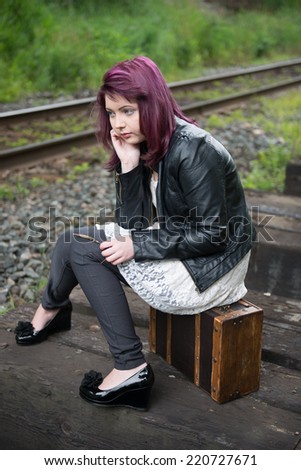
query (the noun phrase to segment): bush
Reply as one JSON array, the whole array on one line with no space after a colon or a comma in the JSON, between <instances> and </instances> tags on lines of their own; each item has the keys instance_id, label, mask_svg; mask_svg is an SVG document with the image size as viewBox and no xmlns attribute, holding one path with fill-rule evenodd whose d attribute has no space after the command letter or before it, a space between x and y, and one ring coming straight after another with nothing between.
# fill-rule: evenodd
<instances>
[{"instance_id":1,"label":"bush","mask_svg":"<svg viewBox=\"0 0 301 470\"><path fill-rule=\"evenodd\" d=\"M16 100L35 91L72 92L83 89L96 90L104 71L115 62L140 54L147 55L156 61L169 81L201 75L202 68L235 65L247 65L253 62L281 58L299 54L301 12L297 10L291 10L286 6L291 2L285 2L286 8L270 13L266 11L240 11L236 13L222 13L192 0L183 1L177 0L146 0L142 1L96 0L43 0L1 0L0 5L0 101ZM264 3L272 5L272 0Z\"/></svg>"}]
</instances>

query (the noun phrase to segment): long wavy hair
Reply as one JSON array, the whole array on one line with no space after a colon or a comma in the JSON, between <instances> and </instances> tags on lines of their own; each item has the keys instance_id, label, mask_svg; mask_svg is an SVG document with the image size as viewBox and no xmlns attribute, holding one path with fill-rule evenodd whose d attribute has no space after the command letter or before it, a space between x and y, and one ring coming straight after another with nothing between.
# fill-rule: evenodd
<instances>
[{"instance_id":1,"label":"long wavy hair","mask_svg":"<svg viewBox=\"0 0 301 470\"><path fill-rule=\"evenodd\" d=\"M160 70L152 60L146 57L139 56L135 58L118 63L106 72L103 78L103 83L97 95L97 104L99 112L99 127L98 136L103 145L113 152L106 166L110 170L115 170L119 163L119 159L113 147L110 134L111 126L105 107L105 96L107 95L111 98L118 94L131 102L136 101L138 105L140 120L140 130L147 140L141 144L142 158L147 166L154 169L159 161L165 156L173 132L175 128L175 115L189 122L193 122L182 113L171 93Z\"/></svg>"}]
</instances>

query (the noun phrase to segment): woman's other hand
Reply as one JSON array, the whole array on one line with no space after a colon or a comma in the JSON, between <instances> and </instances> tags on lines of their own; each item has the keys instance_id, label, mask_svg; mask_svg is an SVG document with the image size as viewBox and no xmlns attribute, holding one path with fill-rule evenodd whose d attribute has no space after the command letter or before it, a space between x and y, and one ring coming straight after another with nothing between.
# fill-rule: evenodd
<instances>
[{"instance_id":1,"label":"woman's other hand","mask_svg":"<svg viewBox=\"0 0 301 470\"><path fill-rule=\"evenodd\" d=\"M132 240L129 236L123 236L116 239L112 239L109 241L105 241L100 244L101 253L104 257L106 261L110 262L113 265L117 265L125 262L130 260L130 259L134 258L134 248Z\"/></svg>"}]
</instances>

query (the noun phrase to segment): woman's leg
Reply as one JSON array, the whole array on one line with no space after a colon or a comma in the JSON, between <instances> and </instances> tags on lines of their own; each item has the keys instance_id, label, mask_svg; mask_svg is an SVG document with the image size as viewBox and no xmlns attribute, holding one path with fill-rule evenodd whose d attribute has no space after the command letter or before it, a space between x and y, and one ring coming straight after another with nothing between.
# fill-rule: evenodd
<instances>
[{"instance_id":1,"label":"woman's leg","mask_svg":"<svg viewBox=\"0 0 301 470\"><path fill-rule=\"evenodd\" d=\"M95 311L107 341L115 362L115 369L122 371L132 370L146 363L142 352L142 344L135 332L133 321L125 294L121 282L123 279L117 267L112 265L104 260L97 243L84 239L75 236L70 248L70 263L74 274L93 309ZM81 233L87 234L95 238L100 241L105 240L105 235L103 231L95 230L94 227L87 227L86 231L80 230Z\"/></svg>"},{"instance_id":2,"label":"woman's leg","mask_svg":"<svg viewBox=\"0 0 301 470\"><path fill-rule=\"evenodd\" d=\"M61 307L63 307L69 303L69 296L73 289L78 283L70 264L70 251L71 241L73 237L71 231L67 231L62 235L60 236L53 251L50 272L48 282L44 291L41 303L38 308L31 322L35 330L39 331L43 329L47 323L55 317Z\"/></svg>"},{"instance_id":3,"label":"woman's leg","mask_svg":"<svg viewBox=\"0 0 301 470\"><path fill-rule=\"evenodd\" d=\"M108 343L115 362L115 369L103 380L102 388L110 388L120 383L145 365L145 359L142 353L142 344L136 333L126 297L121 283L123 279L117 267L105 262L101 254L98 243L76 236L76 232L91 236L99 241L105 240L105 232L97 230L93 227L85 227L74 232L67 232L59 238L53 253L49 280L44 292L41 305L37 311L33 321L45 322L40 329L44 327L50 316L54 317L59 309L67 304L72 289L79 283L96 314Z\"/></svg>"}]
</instances>

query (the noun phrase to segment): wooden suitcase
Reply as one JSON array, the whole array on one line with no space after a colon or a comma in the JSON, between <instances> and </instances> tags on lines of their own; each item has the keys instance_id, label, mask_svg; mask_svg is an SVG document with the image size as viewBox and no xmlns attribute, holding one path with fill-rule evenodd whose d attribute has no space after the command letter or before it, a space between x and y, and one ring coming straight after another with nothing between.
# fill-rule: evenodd
<instances>
[{"instance_id":1,"label":"wooden suitcase","mask_svg":"<svg viewBox=\"0 0 301 470\"><path fill-rule=\"evenodd\" d=\"M150 350L160 355L169 363L183 373L198 386L210 393L212 398L219 403L223 403L255 391L259 388L262 336L263 310L243 299L237 302L227 306L213 308L200 314L194 315L175 315L161 312L151 308L150 313Z\"/></svg>"}]
</instances>

